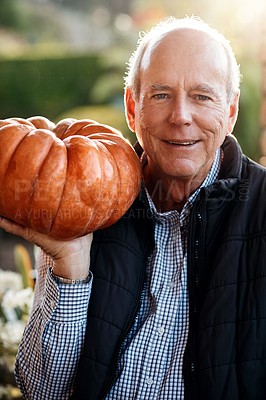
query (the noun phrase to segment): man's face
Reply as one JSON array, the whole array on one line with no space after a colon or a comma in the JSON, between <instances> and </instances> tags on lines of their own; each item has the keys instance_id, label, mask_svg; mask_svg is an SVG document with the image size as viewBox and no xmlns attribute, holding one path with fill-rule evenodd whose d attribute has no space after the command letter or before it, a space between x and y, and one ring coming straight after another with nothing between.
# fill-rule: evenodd
<instances>
[{"instance_id":1,"label":"man's face","mask_svg":"<svg viewBox=\"0 0 266 400\"><path fill-rule=\"evenodd\" d=\"M202 182L208 173L214 158L216 150L220 147L224 140L226 135L232 131L237 113L238 95L229 105L227 89L227 60L224 50L207 34L195 30L183 29L172 32L147 49L142 60L140 72L140 91L138 99L134 99L129 90L126 97L127 114L130 127L136 132L139 141L148 156L148 164L157 178L175 178L192 180Z\"/></svg>"}]
</instances>

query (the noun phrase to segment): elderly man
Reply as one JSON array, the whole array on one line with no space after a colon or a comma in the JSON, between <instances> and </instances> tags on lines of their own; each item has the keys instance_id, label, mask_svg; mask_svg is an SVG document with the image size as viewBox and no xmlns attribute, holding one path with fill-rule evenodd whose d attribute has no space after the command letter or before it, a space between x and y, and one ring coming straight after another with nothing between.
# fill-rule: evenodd
<instances>
[{"instance_id":1,"label":"elderly man","mask_svg":"<svg viewBox=\"0 0 266 400\"><path fill-rule=\"evenodd\" d=\"M143 37L131 61L126 83L125 101L128 124L137 135L138 141L137 149L143 165L143 184L139 196L125 216L111 227L88 236L68 242L58 242L30 230L2 220L1 226L38 244L47 254L40 261L35 305L19 349L16 366L16 377L25 399L156 399L253 400L266 398L266 305L265 170L243 155L237 142L231 134L237 117L239 94L239 70L230 46L224 37L201 21L192 18L183 20L172 19L160 24Z\"/></svg>"}]
</instances>

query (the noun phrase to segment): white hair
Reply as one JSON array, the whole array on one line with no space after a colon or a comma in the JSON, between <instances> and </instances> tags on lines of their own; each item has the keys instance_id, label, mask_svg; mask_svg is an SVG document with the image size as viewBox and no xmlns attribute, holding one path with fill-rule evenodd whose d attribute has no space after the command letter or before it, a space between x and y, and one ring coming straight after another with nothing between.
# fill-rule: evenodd
<instances>
[{"instance_id":1,"label":"white hair","mask_svg":"<svg viewBox=\"0 0 266 400\"><path fill-rule=\"evenodd\" d=\"M182 29L192 29L207 33L214 39L224 48L228 62L228 74L227 85L228 101L238 92L241 79L240 69L229 41L220 33L215 29L210 26L198 17L191 16L193 17L187 17L183 19L178 19L171 17L165 21L162 21L148 32L142 32L138 41L136 50L129 59L127 72L125 78L125 86L130 88L134 97L138 98L140 89L139 73L142 59L148 45L157 41L173 30Z\"/></svg>"}]
</instances>

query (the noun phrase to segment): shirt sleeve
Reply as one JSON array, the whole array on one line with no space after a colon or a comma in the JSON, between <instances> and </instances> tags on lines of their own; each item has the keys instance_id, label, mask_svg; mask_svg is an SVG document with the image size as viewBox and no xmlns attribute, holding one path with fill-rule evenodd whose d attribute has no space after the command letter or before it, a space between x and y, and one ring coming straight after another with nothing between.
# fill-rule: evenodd
<instances>
[{"instance_id":1,"label":"shirt sleeve","mask_svg":"<svg viewBox=\"0 0 266 400\"><path fill-rule=\"evenodd\" d=\"M53 278L49 269L44 284L37 285L37 295L34 306L20 344L16 360L15 374L18 385L25 399L29 400L58 399L62 400L71 398L74 381L81 352L83 348L87 319L87 311L92 285L92 273L88 283L74 284L57 283ZM48 261L45 268L48 269L51 265ZM40 286L44 286L41 294Z\"/></svg>"}]
</instances>

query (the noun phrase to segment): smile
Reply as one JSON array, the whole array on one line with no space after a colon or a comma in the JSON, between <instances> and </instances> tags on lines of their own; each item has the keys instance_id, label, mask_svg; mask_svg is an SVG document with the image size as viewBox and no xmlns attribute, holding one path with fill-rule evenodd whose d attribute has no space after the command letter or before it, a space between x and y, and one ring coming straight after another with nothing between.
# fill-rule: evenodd
<instances>
[{"instance_id":1,"label":"smile","mask_svg":"<svg viewBox=\"0 0 266 400\"><path fill-rule=\"evenodd\" d=\"M198 142L197 139L196 141L186 142L180 142L170 141L166 141L167 143L180 146L189 146L193 145Z\"/></svg>"}]
</instances>

